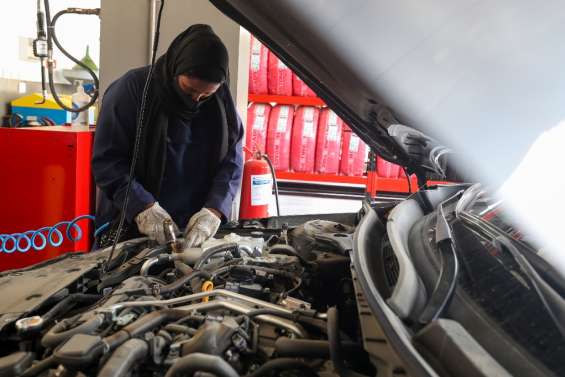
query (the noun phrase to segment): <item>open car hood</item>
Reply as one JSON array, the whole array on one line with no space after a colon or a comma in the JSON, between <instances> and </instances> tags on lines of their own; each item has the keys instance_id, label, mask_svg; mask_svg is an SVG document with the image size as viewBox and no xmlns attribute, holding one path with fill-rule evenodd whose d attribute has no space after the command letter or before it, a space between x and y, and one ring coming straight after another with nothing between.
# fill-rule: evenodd
<instances>
[{"instance_id":1,"label":"open car hood","mask_svg":"<svg viewBox=\"0 0 565 377\"><path fill-rule=\"evenodd\" d=\"M223 12L259 38L296 72L355 130L360 137L385 158L414 170L409 158L388 135L387 127L398 122L414 128L438 140L457 153L450 162L469 179L501 192L515 220L533 231L533 237L543 241L541 245L559 249L565 244L565 233L560 230L558 213L565 211L565 203L555 203L552 194L565 193L565 177L561 178L562 151L565 147L565 45L561 42L565 31L565 3L560 0L549 0L542 3L523 0L479 1L474 0L390 1L381 0L315 1L210 0ZM540 196L539 183L544 185L544 194Z\"/></svg>"}]
</instances>

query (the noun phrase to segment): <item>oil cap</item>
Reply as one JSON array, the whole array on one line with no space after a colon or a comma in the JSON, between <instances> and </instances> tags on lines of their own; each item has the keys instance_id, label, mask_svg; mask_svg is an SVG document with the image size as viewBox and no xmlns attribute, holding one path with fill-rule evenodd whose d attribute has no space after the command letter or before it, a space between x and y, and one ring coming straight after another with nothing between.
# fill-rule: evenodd
<instances>
[{"instance_id":1,"label":"oil cap","mask_svg":"<svg viewBox=\"0 0 565 377\"><path fill-rule=\"evenodd\" d=\"M40 330L42 327L44 322L42 318L39 316L34 316L30 317L22 318L15 323L16 328L19 333L23 333L33 331Z\"/></svg>"}]
</instances>

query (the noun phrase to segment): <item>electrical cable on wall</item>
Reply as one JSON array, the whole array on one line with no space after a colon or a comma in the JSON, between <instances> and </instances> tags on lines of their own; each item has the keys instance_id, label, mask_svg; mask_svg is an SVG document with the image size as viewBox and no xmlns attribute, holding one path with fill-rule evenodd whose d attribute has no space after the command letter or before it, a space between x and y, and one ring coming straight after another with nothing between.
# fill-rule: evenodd
<instances>
[{"instance_id":1,"label":"electrical cable on wall","mask_svg":"<svg viewBox=\"0 0 565 377\"><path fill-rule=\"evenodd\" d=\"M77 113L85 111L95 103L99 94L99 81L95 72L89 67L81 61L72 56L67 50L63 48L56 35L55 29L55 25L57 21L62 15L67 14L92 15L99 15L101 9L97 8L93 9L73 8L69 8L59 12L51 19L49 0L44 0L45 15L47 27L47 66L49 87L55 101L60 107L67 111ZM65 56L84 69L91 75L94 82L94 86L93 93L89 102L82 107L74 108L68 106L63 103L56 90L54 80L53 42Z\"/></svg>"},{"instance_id":2,"label":"electrical cable on wall","mask_svg":"<svg viewBox=\"0 0 565 377\"><path fill-rule=\"evenodd\" d=\"M62 221L52 226L43 227L37 230L31 230L19 233L5 234L0 234L0 253L5 253L10 254L17 251L23 253L31 250L40 251L49 246L54 247L58 247L62 245L65 240L65 238L72 242L78 242L83 237L83 232L78 223L84 220L94 221L95 217L91 215L82 215L70 221ZM106 223L94 231L94 238L102 232L110 225Z\"/></svg>"},{"instance_id":3,"label":"electrical cable on wall","mask_svg":"<svg viewBox=\"0 0 565 377\"><path fill-rule=\"evenodd\" d=\"M112 248L104 267L104 271L111 260L112 260L115 249L119 241L124 224L133 179L141 142L141 138L144 124L144 118L148 94L153 74L157 52L159 39L161 20L165 1L161 0L155 31L153 38L153 47L151 61L148 74L143 88L141 105L139 110L135 141L130 168L127 187L126 188L124 201L122 206L118 225L115 238L114 237Z\"/></svg>"}]
</instances>

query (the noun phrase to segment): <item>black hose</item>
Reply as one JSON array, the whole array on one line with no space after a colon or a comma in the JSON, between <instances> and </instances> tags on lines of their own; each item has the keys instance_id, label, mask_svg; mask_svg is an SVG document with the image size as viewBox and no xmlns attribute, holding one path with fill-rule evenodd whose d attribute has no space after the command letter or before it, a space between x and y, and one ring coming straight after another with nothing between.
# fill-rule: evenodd
<instances>
[{"instance_id":1,"label":"black hose","mask_svg":"<svg viewBox=\"0 0 565 377\"><path fill-rule=\"evenodd\" d=\"M42 360L25 370L19 377L31 377L36 376L44 371L49 368L55 365L55 359L53 355L49 357Z\"/></svg>"},{"instance_id":2,"label":"black hose","mask_svg":"<svg viewBox=\"0 0 565 377\"><path fill-rule=\"evenodd\" d=\"M139 154L145 119L145 114L147 103L147 99L149 95L149 90L153 75L159 39L161 21L165 0L161 0L161 4L159 9L156 26L153 38L153 45L151 61L148 74L143 87L141 102L137 118L136 130L131 163L128 175L128 183L126 187L124 198L119 216L118 226L116 230L116 236L113 241L111 250L102 270L106 271L107 264L111 261L117 245L120 239L125 220L128 203L136 167L137 163L137 159Z\"/></svg>"},{"instance_id":3,"label":"black hose","mask_svg":"<svg viewBox=\"0 0 565 377\"><path fill-rule=\"evenodd\" d=\"M194 268L195 270L199 270L210 258L219 253L233 250L235 252L238 248L238 244L234 242L226 243L214 246L206 250L195 263Z\"/></svg>"},{"instance_id":4,"label":"black hose","mask_svg":"<svg viewBox=\"0 0 565 377\"><path fill-rule=\"evenodd\" d=\"M61 301L55 305L47 312L43 315L41 317L43 321L43 326L49 323L53 320L72 309L76 304L90 303L94 303L103 297L99 295L89 294L76 293L68 296Z\"/></svg>"},{"instance_id":5,"label":"black hose","mask_svg":"<svg viewBox=\"0 0 565 377\"><path fill-rule=\"evenodd\" d=\"M44 0L45 15L46 15L47 30L48 62L48 70L49 86L54 99L57 104L66 111L79 113L86 110L95 103L99 94L99 81L94 71L93 71L81 61L75 58L67 51L63 48L56 36L55 29L55 25L58 18L65 14L99 15L99 9L80 9L72 8L58 12L51 20L49 0ZM52 59L53 43L57 46L66 57L83 68L92 76L94 83L94 93L89 102L85 106L78 108L70 108L63 103L56 91L54 83L54 79Z\"/></svg>"},{"instance_id":6,"label":"black hose","mask_svg":"<svg viewBox=\"0 0 565 377\"><path fill-rule=\"evenodd\" d=\"M55 325L45 334L41 340L41 343L44 348L54 348L71 337L76 334L92 334L104 324L105 320L103 315L96 315L93 317L76 327L72 327L75 320L74 318L65 319Z\"/></svg>"},{"instance_id":7,"label":"black hose","mask_svg":"<svg viewBox=\"0 0 565 377\"><path fill-rule=\"evenodd\" d=\"M338 312L336 307L332 307L327 310L327 332L329 345L330 357L336 371L338 375L342 376L344 367L341 355L340 341L339 330L339 317Z\"/></svg>"},{"instance_id":8,"label":"black hose","mask_svg":"<svg viewBox=\"0 0 565 377\"><path fill-rule=\"evenodd\" d=\"M302 360L290 358L279 358L268 361L252 373L245 377L260 377L269 375L275 371L280 370L299 370L302 372L301 376L319 377L318 373L312 369L312 367Z\"/></svg>"},{"instance_id":9,"label":"black hose","mask_svg":"<svg viewBox=\"0 0 565 377\"><path fill-rule=\"evenodd\" d=\"M166 373L165 377L192 376L197 372L206 372L214 375L218 377L240 377L240 375L235 371L233 367L222 358L218 356L199 353L193 353L177 360Z\"/></svg>"},{"instance_id":10,"label":"black hose","mask_svg":"<svg viewBox=\"0 0 565 377\"><path fill-rule=\"evenodd\" d=\"M170 309L162 309L164 310L155 311L141 317L134 322L125 327L119 331L109 336L104 338L104 341L110 350L114 349L124 343L128 340L142 335L167 322L177 320L186 316L187 312L182 310Z\"/></svg>"},{"instance_id":11,"label":"black hose","mask_svg":"<svg viewBox=\"0 0 565 377\"><path fill-rule=\"evenodd\" d=\"M325 340L295 339L284 337L279 337L275 343L275 352L280 357L293 357L316 358L328 358L330 355L330 351L329 342ZM350 352L355 351L359 349L359 345L351 341L347 342L342 342L340 346Z\"/></svg>"},{"instance_id":12,"label":"black hose","mask_svg":"<svg viewBox=\"0 0 565 377\"><path fill-rule=\"evenodd\" d=\"M327 312L327 333L330 350L330 357L336 372L340 377L367 377L349 369L347 369L343 361L343 356L341 346L339 326L339 315L336 307L330 307Z\"/></svg>"},{"instance_id":13,"label":"black hose","mask_svg":"<svg viewBox=\"0 0 565 377\"><path fill-rule=\"evenodd\" d=\"M278 185L278 184L274 168L272 163L267 154L262 154L262 157L267 161L273 180L273 188L274 186L276 204L277 216L280 216L279 194Z\"/></svg>"},{"instance_id":14,"label":"black hose","mask_svg":"<svg viewBox=\"0 0 565 377\"><path fill-rule=\"evenodd\" d=\"M280 254L290 256L294 256L298 258L302 264L306 267L310 267L315 264L314 263L307 261L293 246L284 244L276 244L269 249L269 254Z\"/></svg>"},{"instance_id":15,"label":"black hose","mask_svg":"<svg viewBox=\"0 0 565 377\"><path fill-rule=\"evenodd\" d=\"M148 344L144 341L140 339L130 339L116 349L98 373L98 377L118 377L127 376L131 373L131 369L138 363L144 360L148 352Z\"/></svg>"},{"instance_id":16,"label":"black hose","mask_svg":"<svg viewBox=\"0 0 565 377\"><path fill-rule=\"evenodd\" d=\"M161 287L160 290L160 294L167 294L172 293L184 287L185 284L196 278L200 278L209 279L210 275L208 272L202 271L196 271L188 275L183 276L172 283Z\"/></svg>"},{"instance_id":17,"label":"black hose","mask_svg":"<svg viewBox=\"0 0 565 377\"><path fill-rule=\"evenodd\" d=\"M190 336L195 335L198 330L195 329L187 326L175 323L171 323L173 324L169 324L164 327L164 330L168 332L178 333L192 335Z\"/></svg>"}]
</instances>

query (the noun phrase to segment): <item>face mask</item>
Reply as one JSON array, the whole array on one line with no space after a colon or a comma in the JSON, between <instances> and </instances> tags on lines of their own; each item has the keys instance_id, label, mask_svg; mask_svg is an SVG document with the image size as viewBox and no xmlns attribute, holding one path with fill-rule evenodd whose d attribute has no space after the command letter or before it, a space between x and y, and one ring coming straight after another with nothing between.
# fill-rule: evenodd
<instances>
[{"instance_id":1,"label":"face mask","mask_svg":"<svg viewBox=\"0 0 565 377\"><path fill-rule=\"evenodd\" d=\"M198 111L199 108L203 101L198 102L193 100L191 96L184 93L178 84L177 80L174 80L174 88L177 93L179 99L184 106L186 110L190 112L194 112Z\"/></svg>"}]
</instances>

